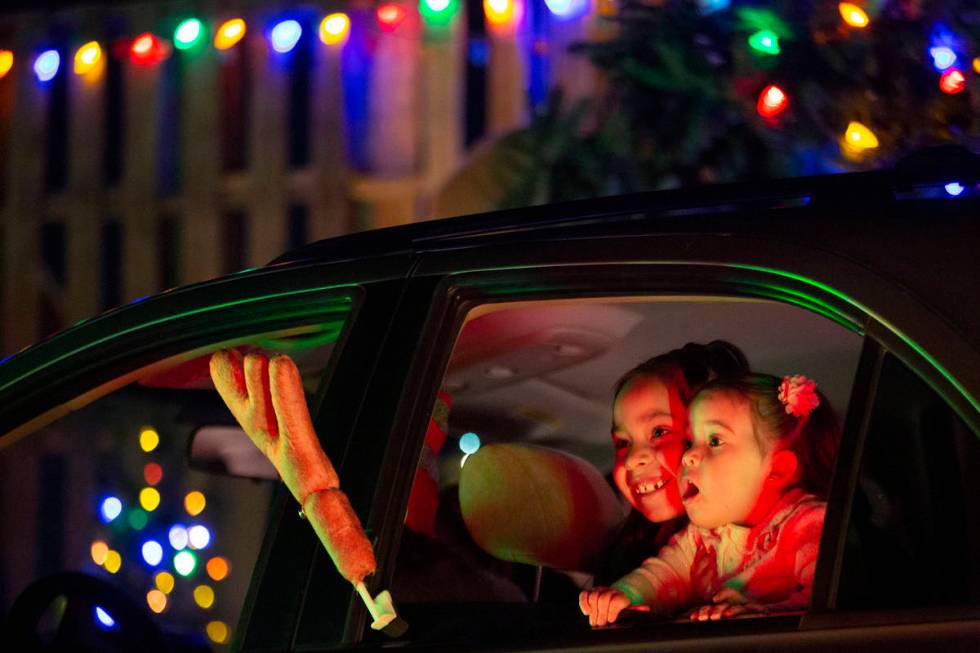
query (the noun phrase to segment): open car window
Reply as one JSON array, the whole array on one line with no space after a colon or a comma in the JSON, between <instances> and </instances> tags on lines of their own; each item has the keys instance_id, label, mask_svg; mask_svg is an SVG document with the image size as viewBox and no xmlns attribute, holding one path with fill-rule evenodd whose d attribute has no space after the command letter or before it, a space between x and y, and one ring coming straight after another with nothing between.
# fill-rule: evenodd
<instances>
[{"instance_id":1,"label":"open car window","mask_svg":"<svg viewBox=\"0 0 980 653\"><path fill-rule=\"evenodd\" d=\"M49 577L70 578L76 571L114 584L139 609L148 610L175 650L229 650L267 527L277 474L238 426L211 383L209 368L211 352L230 347L242 353L287 354L297 362L308 399L314 395L335 350L342 320L259 334L198 348L134 370L71 402L57 419L19 437L16 442L0 450L0 611L8 613L26 589ZM111 648L122 617L107 606L87 606L78 626L71 592L55 593L49 600L38 630L45 643L56 642L68 619L76 619L75 628L96 632L87 640Z\"/></svg>"},{"instance_id":2,"label":"open car window","mask_svg":"<svg viewBox=\"0 0 980 653\"><path fill-rule=\"evenodd\" d=\"M406 524L394 564L392 591L412 628L407 637L420 641L456 640L479 636L498 643L581 636L591 630L578 605L579 592L596 584L608 584L657 551L656 528L646 528L617 490L611 476L616 453L610 437L615 382L626 372L647 359L692 342L727 340L745 352L752 370L779 375L804 374L815 380L839 417L846 413L864 337L813 312L773 301L711 296L618 297L484 305L471 310L457 339L430 423L409 500ZM553 465L573 471L558 483L545 482ZM632 537L628 554L616 544ZM497 451L491 462L479 452ZM504 447L518 447L512 457Z\"/></svg>"},{"instance_id":3,"label":"open car window","mask_svg":"<svg viewBox=\"0 0 980 653\"><path fill-rule=\"evenodd\" d=\"M884 356L867 434L847 534L837 604L840 609L872 610L980 605L980 434L974 433L937 393L892 354Z\"/></svg>"}]
</instances>

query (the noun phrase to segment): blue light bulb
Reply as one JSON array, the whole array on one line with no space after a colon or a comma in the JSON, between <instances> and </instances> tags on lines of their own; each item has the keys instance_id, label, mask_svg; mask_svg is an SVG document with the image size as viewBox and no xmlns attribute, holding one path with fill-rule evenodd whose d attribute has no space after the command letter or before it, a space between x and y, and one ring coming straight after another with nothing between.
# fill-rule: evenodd
<instances>
[{"instance_id":1,"label":"blue light bulb","mask_svg":"<svg viewBox=\"0 0 980 653\"><path fill-rule=\"evenodd\" d=\"M279 22L273 27L270 38L273 49L277 52L282 53L288 53L296 46L302 34L302 28L298 21L290 19Z\"/></svg>"}]
</instances>

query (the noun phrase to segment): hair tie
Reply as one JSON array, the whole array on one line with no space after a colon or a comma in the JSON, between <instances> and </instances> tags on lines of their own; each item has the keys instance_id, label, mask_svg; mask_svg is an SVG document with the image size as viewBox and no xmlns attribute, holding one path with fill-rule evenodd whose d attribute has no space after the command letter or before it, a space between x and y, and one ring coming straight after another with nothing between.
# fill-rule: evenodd
<instances>
[{"instance_id":1,"label":"hair tie","mask_svg":"<svg viewBox=\"0 0 980 653\"><path fill-rule=\"evenodd\" d=\"M778 398L785 406L786 412L798 417L805 417L821 403L816 391L816 382L802 375L794 375L792 376L784 376L779 388Z\"/></svg>"}]
</instances>

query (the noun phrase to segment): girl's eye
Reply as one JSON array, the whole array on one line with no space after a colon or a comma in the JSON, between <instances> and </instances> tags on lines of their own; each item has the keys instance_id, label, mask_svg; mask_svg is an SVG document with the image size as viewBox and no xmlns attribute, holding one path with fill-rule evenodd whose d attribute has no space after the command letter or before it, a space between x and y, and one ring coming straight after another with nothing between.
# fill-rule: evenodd
<instances>
[{"instance_id":1,"label":"girl's eye","mask_svg":"<svg viewBox=\"0 0 980 653\"><path fill-rule=\"evenodd\" d=\"M626 449L628 447L628 443L626 439L615 438L613 442L614 447L617 451Z\"/></svg>"},{"instance_id":2,"label":"girl's eye","mask_svg":"<svg viewBox=\"0 0 980 653\"><path fill-rule=\"evenodd\" d=\"M670 429L663 427L655 427L652 432L652 438L656 440L670 433Z\"/></svg>"},{"instance_id":3,"label":"girl's eye","mask_svg":"<svg viewBox=\"0 0 980 653\"><path fill-rule=\"evenodd\" d=\"M708 443L709 447L719 447L722 443L721 439L717 436L713 435L708 437Z\"/></svg>"}]
</instances>

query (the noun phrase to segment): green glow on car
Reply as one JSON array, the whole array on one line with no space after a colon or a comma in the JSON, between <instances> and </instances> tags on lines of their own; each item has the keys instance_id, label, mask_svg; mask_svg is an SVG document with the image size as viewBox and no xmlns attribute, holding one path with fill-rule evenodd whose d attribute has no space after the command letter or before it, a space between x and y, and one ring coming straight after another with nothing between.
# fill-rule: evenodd
<instances>
[{"instance_id":1,"label":"green glow on car","mask_svg":"<svg viewBox=\"0 0 980 653\"><path fill-rule=\"evenodd\" d=\"M257 303L280 298L307 294L328 292L332 290L341 291L346 288L354 288L353 283L344 285L310 288L274 293L215 304L193 309L144 322L126 329L122 329L88 342L81 348L53 357L0 386L1 391L42 370L58 364L77 355L83 351L98 347L112 340L159 325L177 321L196 315L225 310L237 306ZM302 310L293 309L293 313L298 316L309 316L349 310L352 300L351 294L339 297L328 297L319 302L313 301L303 306ZM83 326L96 322L117 311L110 312L87 320L53 337L58 337ZM249 323L240 325L248 328Z\"/></svg>"},{"instance_id":2,"label":"green glow on car","mask_svg":"<svg viewBox=\"0 0 980 653\"><path fill-rule=\"evenodd\" d=\"M885 327L926 360L963 395L975 410L980 411L980 404L959 381L952 376L935 358L897 327L869 308L851 297L830 286L805 276L781 270L746 264L730 264L730 267L761 272L784 277L815 287L832 295L853 306L873 318Z\"/></svg>"}]
</instances>

